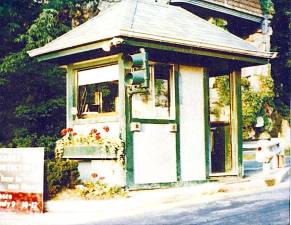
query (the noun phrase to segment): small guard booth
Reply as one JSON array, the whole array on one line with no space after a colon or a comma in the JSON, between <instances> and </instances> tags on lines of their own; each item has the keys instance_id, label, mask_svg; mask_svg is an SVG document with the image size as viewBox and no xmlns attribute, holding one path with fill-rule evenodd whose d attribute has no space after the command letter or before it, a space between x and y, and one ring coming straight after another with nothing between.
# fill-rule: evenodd
<instances>
[{"instance_id":1,"label":"small guard booth","mask_svg":"<svg viewBox=\"0 0 291 225\"><path fill-rule=\"evenodd\" d=\"M68 157L80 161L81 178L90 178L90 173L95 172L106 177L109 183L124 185L132 189L180 185L206 181L212 176L243 176L242 155L242 143L241 68L268 63L271 53L261 52L250 44L228 32L179 7L153 1L125 0L102 12L97 16L40 48L28 52L31 57L36 57L40 61L49 61L64 67L67 71L67 126L81 133L89 132L92 128L101 129L105 125L110 128L110 135L120 137L125 143L125 166L117 168L112 159L104 157L84 156L86 152ZM216 88L219 81L227 84L227 100L223 102L219 101L219 94Z\"/></svg>"}]
</instances>

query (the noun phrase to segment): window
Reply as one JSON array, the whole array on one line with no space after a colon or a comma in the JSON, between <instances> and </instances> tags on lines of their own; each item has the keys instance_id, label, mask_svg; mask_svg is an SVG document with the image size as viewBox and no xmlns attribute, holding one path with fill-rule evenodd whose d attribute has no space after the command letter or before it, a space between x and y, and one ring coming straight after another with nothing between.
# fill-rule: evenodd
<instances>
[{"instance_id":1,"label":"window","mask_svg":"<svg viewBox=\"0 0 291 225\"><path fill-rule=\"evenodd\" d=\"M150 85L148 93L144 93L134 94L132 98L132 109L133 117L137 118L160 119L169 119L174 117L174 108L175 104L174 97L174 85L173 66L169 65L161 64L157 64L153 65L150 65Z\"/></svg>"},{"instance_id":2,"label":"window","mask_svg":"<svg viewBox=\"0 0 291 225\"><path fill-rule=\"evenodd\" d=\"M113 65L111 66L103 67L80 71L78 71L78 115L77 113L78 118L93 118L102 115L112 115L117 112L118 100L118 65Z\"/></svg>"}]
</instances>

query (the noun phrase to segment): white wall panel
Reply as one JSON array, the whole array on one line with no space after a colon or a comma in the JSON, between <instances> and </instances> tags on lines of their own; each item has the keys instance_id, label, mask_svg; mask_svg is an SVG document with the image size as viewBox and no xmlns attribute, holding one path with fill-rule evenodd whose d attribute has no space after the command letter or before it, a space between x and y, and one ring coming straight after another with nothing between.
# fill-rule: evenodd
<instances>
[{"instance_id":1,"label":"white wall panel","mask_svg":"<svg viewBox=\"0 0 291 225\"><path fill-rule=\"evenodd\" d=\"M180 139L181 161L181 177L183 181L203 180L206 179L205 150L204 115L204 102L203 79L203 68L184 66L180 66L180 80L179 78L180 91L179 95L180 99Z\"/></svg>"},{"instance_id":2,"label":"white wall panel","mask_svg":"<svg viewBox=\"0 0 291 225\"><path fill-rule=\"evenodd\" d=\"M76 125L73 126L74 132L75 130L78 134L87 135L88 135L92 129L96 129L101 133L102 137L106 136L113 137L119 137L119 132L120 134L119 127L119 122L106 122L102 123L92 123ZM104 132L103 128L104 126L108 126L109 128L109 132Z\"/></svg>"},{"instance_id":3,"label":"white wall panel","mask_svg":"<svg viewBox=\"0 0 291 225\"><path fill-rule=\"evenodd\" d=\"M155 183L172 182L176 182L176 140L175 133L170 133L170 124L142 124L141 131L139 132L135 132L133 136L134 152L134 178L136 184Z\"/></svg>"}]
</instances>

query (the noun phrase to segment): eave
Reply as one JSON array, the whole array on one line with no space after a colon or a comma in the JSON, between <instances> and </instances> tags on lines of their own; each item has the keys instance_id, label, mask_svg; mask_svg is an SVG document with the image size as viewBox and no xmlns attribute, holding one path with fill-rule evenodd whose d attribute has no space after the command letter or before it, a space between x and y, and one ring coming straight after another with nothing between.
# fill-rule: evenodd
<instances>
[{"instance_id":1,"label":"eave","mask_svg":"<svg viewBox=\"0 0 291 225\"><path fill-rule=\"evenodd\" d=\"M111 45L111 51L112 50L122 47L130 46L136 48L140 47L154 49L163 51L167 51L192 55L216 58L234 61L239 61L249 63L255 65L265 64L268 63L269 59L273 57L272 53L264 53L264 55L257 54L249 55L241 53L241 54L228 51L223 51L215 49L209 49L183 45L177 44L173 44L160 42L141 39L124 37L115 37L123 40L117 45L112 45L112 39L102 41L72 48L48 53L36 56L38 61L62 61L59 59L72 56L77 57L81 54L86 54L86 52L98 51L102 52L107 55L112 52L106 52L103 50L105 46Z\"/></svg>"}]
</instances>

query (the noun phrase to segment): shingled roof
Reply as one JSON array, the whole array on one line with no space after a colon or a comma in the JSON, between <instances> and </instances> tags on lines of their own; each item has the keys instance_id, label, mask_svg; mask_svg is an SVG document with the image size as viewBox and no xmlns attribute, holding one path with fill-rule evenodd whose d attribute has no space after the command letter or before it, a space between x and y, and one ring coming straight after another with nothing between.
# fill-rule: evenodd
<instances>
[{"instance_id":1,"label":"shingled roof","mask_svg":"<svg viewBox=\"0 0 291 225\"><path fill-rule=\"evenodd\" d=\"M222 5L228 8L231 8L240 11L257 15L263 15L263 13L261 7L260 0L203 0L206 1L211 2L213 3Z\"/></svg>"},{"instance_id":2,"label":"shingled roof","mask_svg":"<svg viewBox=\"0 0 291 225\"><path fill-rule=\"evenodd\" d=\"M253 56L264 57L268 57L268 54L259 50L249 43L234 35L179 7L150 1L138 0L125 0L100 13L100 14L88 21L40 48L32 50L28 52L30 56L38 56L67 49L70 49L98 42L116 37L123 37L139 39L150 41L157 41L160 43L173 44L211 50L234 53Z\"/></svg>"}]
</instances>

